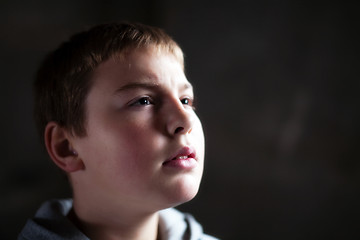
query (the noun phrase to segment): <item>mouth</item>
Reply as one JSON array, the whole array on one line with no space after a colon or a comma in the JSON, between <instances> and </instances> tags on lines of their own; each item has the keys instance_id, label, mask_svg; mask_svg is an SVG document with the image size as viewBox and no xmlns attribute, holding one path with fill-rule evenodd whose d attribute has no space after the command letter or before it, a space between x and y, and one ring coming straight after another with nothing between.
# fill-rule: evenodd
<instances>
[{"instance_id":1,"label":"mouth","mask_svg":"<svg viewBox=\"0 0 360 240\"><path fill-rule=\"evenodd\" d=\"M194 148L186 146L186 147L181 148L173 157L171 157L163 163L163 166L166 166L175 168L186 169L190 169L195 168L197 164L196 153Z\"/></svg>"}]
</instances>

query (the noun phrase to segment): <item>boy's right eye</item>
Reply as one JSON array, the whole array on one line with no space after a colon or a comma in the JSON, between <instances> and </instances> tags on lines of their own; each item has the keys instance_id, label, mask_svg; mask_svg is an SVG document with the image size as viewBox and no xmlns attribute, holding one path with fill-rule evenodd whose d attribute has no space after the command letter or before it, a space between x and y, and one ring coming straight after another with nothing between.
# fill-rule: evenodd
<instances>
[{"instance_id":1,"label":"boy's right eye","mask_svg":"<svg viewBox=\"0 0 360 240\"><path fill-rule=\"evenodd\" d=\"M134 101L129 105L134 106L140 106L149 105L153 104L153 102L151 98L147 96L146 97L142 97Z\"/></svg>"}]
</instances>

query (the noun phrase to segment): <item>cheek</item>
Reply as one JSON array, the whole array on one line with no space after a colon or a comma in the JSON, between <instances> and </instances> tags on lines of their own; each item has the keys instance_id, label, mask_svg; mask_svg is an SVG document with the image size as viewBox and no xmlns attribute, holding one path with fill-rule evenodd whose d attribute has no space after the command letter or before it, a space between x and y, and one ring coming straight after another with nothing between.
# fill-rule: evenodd
<instances>
[{"instance_id":1,"label":"cheek","mask_svg":"<svg viewBox=\"0 0 360 240\"><path fill-rule=\"evenodd\" d=\"M156 138L154 133L148 128L141 126L136 127L124 124L122 128L110 128L110 131L104 131L95 138L86 154L89 172L90 176L97 179L95 183L103 187L107 186L111 188L119 189L120 188L124 191L132 191L134 184L140 188L144 185L144 181L151 178L157 166L157 161L162 158L159 154L162 143L161 139ZM124 187L124 182L128 183Z\"/></svg>"},{"instance_id":2,"label":"cheek","mask_svg":"<svg viewBox=\"0 0 360 240\"><path fill-rule=\"evenodd\" d=\"M151 169L149 165L154 163L151 160L159 158L158 154L163 144L162 139L158 137L158 134L154 131L152 127L147 124L142 124L131 122L127 122L122 124L121 128L109 132L108 137L111 133L111 140L109 140L109 150L110 160L114 166L112 167L119 169L125 169L133 174L144 174L145 169Z\"/></svg>"},{"instance_id":3,"label":"cheek","mask_svg":"<svg viewBox=\"0 0 360 240\"><path fill-rule=\"evenodd\" d=\"M121 139L122 145L128 150L134 151L135 155L142 153L140 152L148 151L155 148L160 143L159 134L150 124L131 123L124 125L125 126L119 130L119 139Z\"/></svg>"}]
</instances>

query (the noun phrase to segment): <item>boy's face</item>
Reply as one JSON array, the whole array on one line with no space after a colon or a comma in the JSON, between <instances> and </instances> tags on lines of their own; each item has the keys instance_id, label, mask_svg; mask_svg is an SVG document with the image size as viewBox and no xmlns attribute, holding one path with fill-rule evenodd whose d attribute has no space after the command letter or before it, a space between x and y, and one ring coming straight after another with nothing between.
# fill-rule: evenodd
<instances>
[{"instance_id":1,"label":"boy's face","mask_svg":"<svg viewBox=\"0 0 360 240\"><path fill-rule=\"evenodd\" d=\"M111 58L99 66L95 71L92 79L93 84L86 100L86 124L87 136L73 139L72 144L85 166L84 170L73 173L71 177L74 188L74 197L80 196L99 203L140 208L156 210L180 204L193 198L197 192L203 171L204 151L204 137L201 123L191 106L193 99L193 89L183 73L182 67L173 55L158 51L153 47L145 49L134 50L122 60Z\"/></svg>"}]
</instances>

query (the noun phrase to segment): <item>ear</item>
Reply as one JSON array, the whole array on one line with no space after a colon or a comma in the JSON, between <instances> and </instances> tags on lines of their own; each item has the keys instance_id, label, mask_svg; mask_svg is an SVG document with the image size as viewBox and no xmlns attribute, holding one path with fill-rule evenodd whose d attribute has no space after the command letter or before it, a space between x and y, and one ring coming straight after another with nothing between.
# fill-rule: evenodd
<instances>
[{"instance_id":1,"label":"ear","mask_svg":"<svg viewBox=\"0 0 360 240\"><path fill-rule=\"evenodd\" d=\"M44 136L46 148L48 153L55 164L63 170L68 173L77 171L82 170L85 168L83 161L79 157L75 150L72 147L71 142L70 135L67 130L62 127L56 122L49 122L45 128L45 132Z\"/></svg>"}]
</instances>

